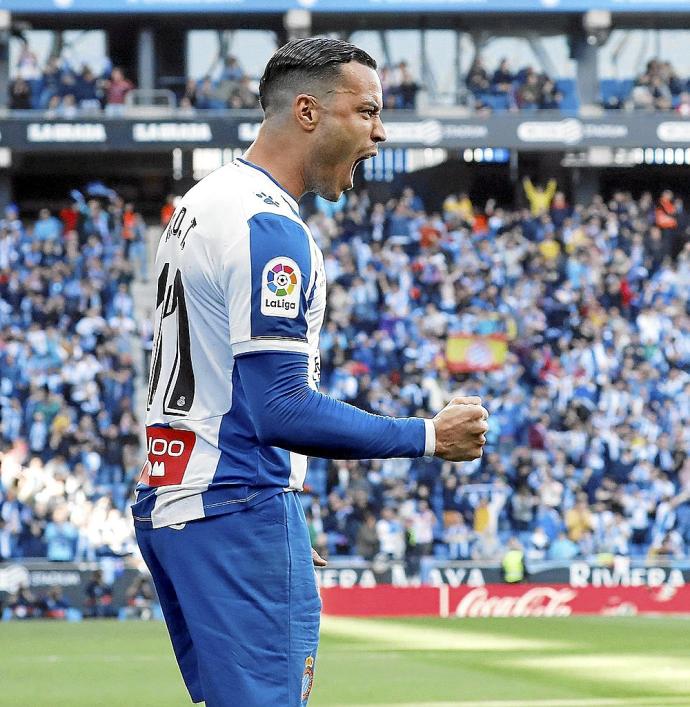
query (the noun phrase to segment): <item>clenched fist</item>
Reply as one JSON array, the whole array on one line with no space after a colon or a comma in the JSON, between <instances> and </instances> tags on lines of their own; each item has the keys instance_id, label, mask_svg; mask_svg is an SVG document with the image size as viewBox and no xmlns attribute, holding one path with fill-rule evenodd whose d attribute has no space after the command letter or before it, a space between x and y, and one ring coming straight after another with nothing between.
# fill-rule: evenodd
<instances>
[{"instance_id":1,"label":"clenched fist","mask_svg":"<svg viewBox=\"0 0 690 707\"><path fill-rule=\"evenodd\" d=\"M436 445L435 456L451 461L469 461L481 457L486 441L485 433L490 429L487 422L488 412L481 404L481 397L456 397L433 418L436 434Z\"/></svg>"}]
</instances>

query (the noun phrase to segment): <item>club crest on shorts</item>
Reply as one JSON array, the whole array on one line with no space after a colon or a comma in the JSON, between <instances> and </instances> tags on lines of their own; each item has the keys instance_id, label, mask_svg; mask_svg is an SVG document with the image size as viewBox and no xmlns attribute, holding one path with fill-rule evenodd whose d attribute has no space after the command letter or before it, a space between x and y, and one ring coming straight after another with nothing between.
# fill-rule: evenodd
<instances>
[{"instance_id":1,"label":"club crest on shorts","mask_svg":"<svg viewBox=\"0 0 690 707\"><path fill-rule=\"evenodd\" d=\"M304 704L308 699L313 685L314 675L314 659L312 656L308 656L305 661L305 667L302 678L302 687L301 700Z\"/></svg>"},{"instance_id":2,"label":"club crest on shorts","mask_svg":"<svg viewBox=\"0 0 690 707\"><path fill-rule=\"evenodd\" d=\"M270 260L263 269L261 292L261 314L265 316L285 317L293 319L298 316L301 291L302 277L300 269L295 261L286 257L278 257Z\"/></svg>"}]
</instances>

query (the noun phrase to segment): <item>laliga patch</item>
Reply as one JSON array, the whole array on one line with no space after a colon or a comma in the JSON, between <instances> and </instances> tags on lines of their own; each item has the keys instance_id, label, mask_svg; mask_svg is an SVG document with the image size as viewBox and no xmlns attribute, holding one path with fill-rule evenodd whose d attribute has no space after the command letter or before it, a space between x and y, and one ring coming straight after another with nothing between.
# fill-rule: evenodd
<instances>
[{"instance_id":1,"label":"laliga patch","mask_svg":"<svg viewBox=\"0 0 690 707\"><path fill-rule=\"evenodd\" d=\"M295 261L286 257L278 257L269 261L264 268L262 276L261 297L261 314L265 316L282 317L293 319L298 316L302 281L301 271Z\"/></svg>"},{"instance_id":2,"label":"laliga patch","mask_svg":"<svg viewBox=\"0 0 690 707\"><path fill-rule=\"evenodd\" d=\"M312 690L314 678L314 659L312 656L308 656L305 661L305 667L302 678L302 684L301 703L306 704Z\"/></svg>"}]
</instances>

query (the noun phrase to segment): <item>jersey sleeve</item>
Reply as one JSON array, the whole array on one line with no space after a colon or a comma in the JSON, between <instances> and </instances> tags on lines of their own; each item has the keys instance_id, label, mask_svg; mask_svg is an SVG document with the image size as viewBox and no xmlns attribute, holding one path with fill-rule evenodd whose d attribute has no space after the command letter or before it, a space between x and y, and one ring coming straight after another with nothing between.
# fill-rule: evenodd
<instances>
[{"instance_id":1,"label":"jersey sleeve","mask_svg":"<svg viewBox=\"0 0 690 707\"><path fill-rule=\"evenodd\" d=\"M308 237L302 226L293 219L275 212L264 212L253 215L248 221L248 238L230 248L226 256L224 285L230 325L231 346L234 356L261 351L284 351L296 353L307 353L307 312L312 272L312 261Z\"/></svg>"},{"instance_id":2,"label":"jersey sleeve","mask_svg":"<svg viewBox=\"0 0 690 707\"><path fill-rule=\"evenodd\" d=\"M236 364L258 438L264 444L275 446L308 456L343 459L414 457L434 454L436 441L433 421L419 418L396 418L371 414L314 390L309 386L307 357L303 355L270 352L239 357Z\"/></svg>"}]
</instances>

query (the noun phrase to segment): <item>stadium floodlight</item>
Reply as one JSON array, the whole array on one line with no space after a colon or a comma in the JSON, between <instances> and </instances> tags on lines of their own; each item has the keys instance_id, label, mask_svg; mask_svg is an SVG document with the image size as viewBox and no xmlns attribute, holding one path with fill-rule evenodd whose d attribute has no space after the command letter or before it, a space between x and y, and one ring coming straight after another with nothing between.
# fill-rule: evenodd
<instances>
[{"instance_id":1,"label":"stadium floodlight","mask_svg":"<svg viewBox=\"0 0 690 707\"><path fill-rule=\"evenodd\" d=\"M582 22L583 28L586 34L587 43L593 46L601 46L606 43L610 34L612 23L612 16L609 10L592 9L587 11L583 16Z\"/></svg>"}]
</instances>

